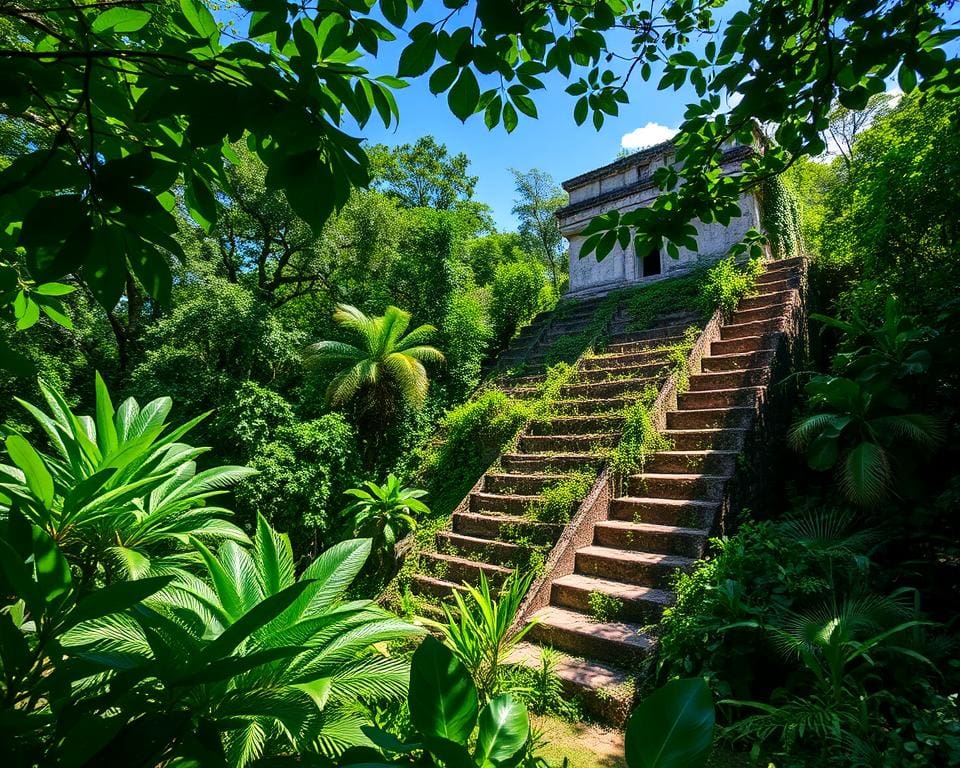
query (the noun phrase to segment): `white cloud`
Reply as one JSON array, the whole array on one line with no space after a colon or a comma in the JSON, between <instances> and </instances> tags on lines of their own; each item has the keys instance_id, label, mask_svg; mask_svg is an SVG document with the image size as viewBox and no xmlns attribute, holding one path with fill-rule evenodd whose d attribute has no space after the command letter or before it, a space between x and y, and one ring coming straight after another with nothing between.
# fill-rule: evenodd
<instances>
[{"instance_id":1,"label":"white cloud","mask_svg":"<svg viewBox=\"0 0 960 768\"><path fill-rule=\"evenodd\" d=\"M621 145L624 149L637 150L645 148L667 141L677 134L678 129L669 127L653 122L649 122L644 126L636 129L622 136Z\"/></svg>"}]
</instances>

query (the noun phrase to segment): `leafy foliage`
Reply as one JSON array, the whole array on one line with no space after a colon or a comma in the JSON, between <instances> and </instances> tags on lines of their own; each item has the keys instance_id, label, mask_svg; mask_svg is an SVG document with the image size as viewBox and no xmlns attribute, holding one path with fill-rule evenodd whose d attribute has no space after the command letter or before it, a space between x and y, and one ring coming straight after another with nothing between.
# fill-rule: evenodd
<instances>
[{"instance_id":1,"label":"leafy foliage","mask_svg":"<svg viewBox=\"0 0 960 768\"><path fill-rule=\"evenodd\" d=\"M630 768L702 768L707 762L713 744L715 715L710 689L701 678L673 680L644 699L633 712L627 724L625 735L625 747L627 763Z\"/></svg>"},{"instance_id":2,"label":"leafy foliage","mask_svg":"<svg viewBox=\"0 0 960 768\"><path fill-rule=\"evenodd\" d=\"M545 283L545 277L541 268L537 263L517 261L498 266L495 271L491 291L490 311L495 337L499 345L504 346L519 328L531 320L540 307L538 298Z\"/></svg>"},{"instance_id":3,"label":"leafy foliage","mask_svg":"<svg viewBox=\"0 0 960 768\"><path fill-rule=\"evenodd\" d=\"M227 492L232 485L254 473L249 468L225 466L198 471L196 459L207 450L179 442L203 417L171 430L166 420L173 403L169 398L155 400L142 407L131 397L115 408L102 378L96 374L96 415L76 415L60 393L40 382L48 412L24 401L19 401L41 427L51 450L43 453L22 435L14 432L6 437L6 452L13 465L0 465L0 513L9 514L15 508L43 531L80 570L86 584L105 575L109 579L141 576L152 570L184 561L189 538L247 540L243 532L223 518L227 511L208 502Z\"/></svg>"},{"instance_id":4,"label":"leafy foliage","mask_svg":"<svg viewBox=\"0 0 960 768\"><path fill-rule=\"evenodd\" d=\"M763 271L764 267L761 259L752 259L744 265L738 265L732 256L718 262L707 270L702 283L699 300L706 314L719 309L725 318L730 318L741 299L755 292L756 279Z\"/></svg>"},{"instance_id":5,"label":"leafy foliage","mask_svg":"<svg viewBox=\"0 0 960 768\"><path fill-rule=\"evenodd\" d=\"M445 146L438 143L431 135L419 138L414 144L402 144L391 149L379 144L370 149L373 184L401 202L403 206L413 208L419 207L446 210L472 198L478 177L467 175L470 161L466 154L460 153L451 156Z\"/></svg>"},{"instance_id":6,"label":"leafy foliage","mask_svg":"<svg viewBox=\"0 0 960 768\"><path fill-rule=\"evenodd\" d=\"M382 487L371 481L364 482L365 488L350 488L344 493L357 499L343 510L343 515L351 517L355 536L370 538L378 560L383 561L392 557L398 537L416 529L417 521L411 514L428 515L430 510L420 499L427 494L424 490L402 487L397 477L391 473Z\"/></svg>"}]
</instances>

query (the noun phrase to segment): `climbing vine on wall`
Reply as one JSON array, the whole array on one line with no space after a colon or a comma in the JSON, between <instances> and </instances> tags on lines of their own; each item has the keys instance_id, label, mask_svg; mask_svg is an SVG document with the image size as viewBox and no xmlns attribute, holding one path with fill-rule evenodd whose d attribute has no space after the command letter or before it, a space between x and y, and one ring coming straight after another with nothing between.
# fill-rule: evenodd
<instances>
[{"instance_id":1,"label":"climbing vine on wall","mask_svg":"<svg viewBox=\"0 0 960 768\"><path fill-rule=\"evenodd\" d=\"M779 174L765 181L761 191L761 223L769 239L773 258L788 258L801 255L803 251L803 242L800 224L799 204L797 198L784 182Z\"/></svg>"}]
</instances>

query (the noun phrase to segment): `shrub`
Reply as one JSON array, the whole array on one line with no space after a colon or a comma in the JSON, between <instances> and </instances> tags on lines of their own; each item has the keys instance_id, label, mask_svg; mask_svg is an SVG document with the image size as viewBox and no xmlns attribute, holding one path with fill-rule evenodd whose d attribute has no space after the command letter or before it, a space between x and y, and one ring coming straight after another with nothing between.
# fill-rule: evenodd
<instances>
[{"instance_id":1,"label":"shrub","mask_svg":"<svg viewBox=\"0 0 960 768\"><path fill-rule=\"evenodd\" d=\"M751 294L754 290L756 279L763 271L763 262L758 259L752 259L744 264L737 264L732 256L719 261L706 272L701 286L699 300L703 312L708 315L718 308L726 318L732 314L741 299Z\"/></svg>"},{"instance_id":2,"label":"shrub","mask_svg":"<svg viewBox=\"0 0 960 768\"><path fill-rule=\"evenodd\" d=\"M490 310L496 342L501 348L506 345L519 327L529 321L537 312L540 293L546 282L546 278L540 265L532 261L518 261L500 265L496 269L492 285Z\"/></svg>"},{"instance_id":3,"label":"shrub","mask_svg":"<svg viewBox=\"0 0 960 768\"><path fill-rule=\"evenodd\" d=\"M563 524L568 522L581 501L587 496L596 478L596 473L585 471L579 471L570 474L561 481L543 490L541 494L541 500L532 506L531 512L533 516L542 522Z\"/></svg>"},{"instance_id":4,"label":"shrub","mask_svg":"<svg viewBox=\"0 0 960 768\"><path fill-rule=\"evenodd\" d=\"M278 430L293 423L294 419L293 408L284 397L272 390L253 381L244 381L224 405L217 412L214 423L219 442L232 448L237 455L248 457L262 444L273 440Z\"/></svg>"},{"instance_id":5,"label":"shrub","mask_svg":"<svg viewBox=\"0 0 960 768\"><path fill-rule=\"evenodd\" d=\"M311 421L279 427L274 439L259 446L248 463L260 473L255 479L242 483L237 489L238 512L249 526L259 512L276 527L288 529L297 552L305 557L318 553L331 534L338 533L343 522L330 513L341 506L343 491L357 483L360 463L358 457L354 430L341 414L332 413Z\"/></svg>"},{"instance_id":6,"label":"shrub","mask_svg":"<svg viewBox=\"0 0 960 768\"><path fill-rule=\"evenodd\" d=\"M659 392L650 385L636 401L624 410L625 419L620 441L611 454L610 464L611 472L619 483L625 478L642 470L648 456L661 450L669 450L671 443L655 427L649 410Z\"/></svg>"},{"instance_id":7,"label":"shrub","mask_svg":"<svg viewBox=\"0 0 960 768\"><path fill-rule=\"evenodd\" d=\"M488 306L489 300L487 292L481 289L474 288L454 297L441 329L444 339L442 346L446 354L453 398L465 398L479 383L482 363L486 356L493 334Z\"/></svg>"}]
</instances>

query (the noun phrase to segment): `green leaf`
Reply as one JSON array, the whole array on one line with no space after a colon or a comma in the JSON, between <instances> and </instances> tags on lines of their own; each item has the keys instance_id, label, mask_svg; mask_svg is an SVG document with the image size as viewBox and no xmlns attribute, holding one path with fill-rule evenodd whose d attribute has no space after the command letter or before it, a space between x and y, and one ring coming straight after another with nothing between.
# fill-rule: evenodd
<instances>
[{"instance_id":1,"label":"green leaf","mask_svg":"<svg viewBox=\"0 0 960 768\"><path fill-rule=\"evenodd\" d=\"M504 128L506 129L507 133L511 133L517 126L518 122L518 116L516 110L512 104L508 101L503 106L503 111L502 116Z\"/></svg>"},{"instance_id":2,"label":"green leaf","mask_svg":"<svg viewBox=\"0 0 960 768\"><path fill-rule=\"evenodd\" d=\"M452 652L432 637L426 637L412 658L409 693L409 705L411 720L420 733L427 739L441 739L465 745L473 730L478 716L478 702L477 691L466 667L454 656Z\"/></svg>"},{"instance_id":3,"label":"green leaf","mask_svg":"<svg viewBox=\"0 0 960 768\"><path fill-rule=\"evenodd\" d=\"M455 64L447 63L437 68L432 74L429 79L429 86L431 93L436 94L443 93L453 84L457 77L459 69Z\"/></svg>"},{"instance_id":4,"label":"green leaf","mask_svg":"<svg viewBox=\"0 0 960 768\"><path fill-rule=\"evenodd\" d=\"M868 504L882 500L888 486L891 472L886 453L879 445L869 442L863 442L850 451L844 462L841 478L841 486L848 498L859 504Z\"/></svg>"},{"instance_id":5,"label":"green leaf","mask_svg":"<svg viewBox=\"0 0 960 768\"><path fill-rule=\"evenodd\" d=\"M110 398L109 392L103 379L98 370L95 374L95 418L98 441L100 445L102 454L106 456L116 451L118 444L118 437L114 419L115 411Z\"/></svg>"},{"instance_id":6,"label":"green leaf","mask_svg":"<svg viewBox=\"0 0 960 768\"><path fill-rule=\"evenodd\" d=\"M183 14L190 26L200 37L210 40L219 35L219 28L212 14L204 4L195 0L180 0L180 7Z\"/></svg>"},{"instance_id":7,"label":"green leaf","mask_svg":"<svg viewBox=\"0 0 960 768\"><path fill-rule=\"evenodd\" d=\"M72 585L72 577L69 564L50 535L37 526L33 526L33 549L37 580L45 600L49 604L57 601L70 592Z\"/></svg>"},{"instance_id":8,"label":"green leaf","mask_svg":"<svg viewBox=\"0 0 960 768\"><path fill-rule=\"evenodd\" d=\"M66 284L51 282L38 285L32 289L34 293L44 296L48 296L55 297L67 295L76 291L76 287Z\"/></svg>"},{"instance_id":9,"label":"green leaf","mask_svg":"<svg viewBox=\"0 0 960 768\"><path fill-rule=\"evenodd\" d=\"M397 77L417 77L427 72L433 64L437 54L436 38L432 31L427 31L416 38L404 49L400 56L397 73Z\"/></svg>"},{"instance_id":10,"label":"green leaf","mask_svg":"<svg viewBox=\"0 0 960 768\"><path fill-rule=\"evenodd\" d=\"M138 31L150 21L152 14L147 11L122 7L114 7L98 15L91 25L92 32L100 33L110 30L116 33L126 33Z\"/></svg>"},{"instance_id":11,"label":"green leaf","mask_svg":"<svg viewBox=\"0 0 960 768\"><path fill-rule=\"evenodd\" d=\"M448 103L453 114L463 121L475 112L480 98L480 89L476 77L470 68L466 67L461 72L459 77L448 93Z\"/></svg>"},{"instance_id":12,"label":"green leaf","mask_svg":"<svg viewBox=\"0 0 960 768\"><path fill-rule=\"evenodd\" d=\"M641 702L629 719L625 735L625 755L628 768L701 768L706 764L713 743L715 712L709 688L702 678L673 680L655 691Z\"/></svg>"},{"instance_id":13,"label":"green leaf","mask_svg":"<svg viewBox=\"0 0 960 768\"><path fill-rule=\"evenodd\" d=\"M53 479L41 457L25 438L17 434L12 434L7 437L5 443L8 454L16 466L24 472L29 489L38 500L48 509L52 506L54 495L54 486Z\"/></svg>"},{"instance_id":14,"label":"green leaf","mask_svg":"<svg viewBox=\"0 0 960 768\"><path fill-rule=\"evenodd\" d=\"M529 736L530 727L526 708L515 700L507 693L490 701L480 714L475 759L478 765L485 765L488 761L495 763L510 759L524 747Z\"/></svg>"},{"instance_id":15,"label":"green leaf","mask_svg":"<svg viewBox=\"0 0 960 768\"><path fill-rule=\"evenodd\" d=\"M898 80L898 84L905 94L909 94L917 87L917 77L915 71L905 64L901 64L897 74Z\"/></svg>"},{"instance_id":16,"label":"green leaf","mask_svg":"<svg viewBox=\"0 0 960 768\"><path fill-rule=\"evenodd\" d=\"M173 580L173 576L165 575L136 580L118 582L95 590L81 600L74 610L65 617L65 629L83 622L98 619L113 613L123 611L139 603L161 590Z\"/></svg>"}]
</instances>

